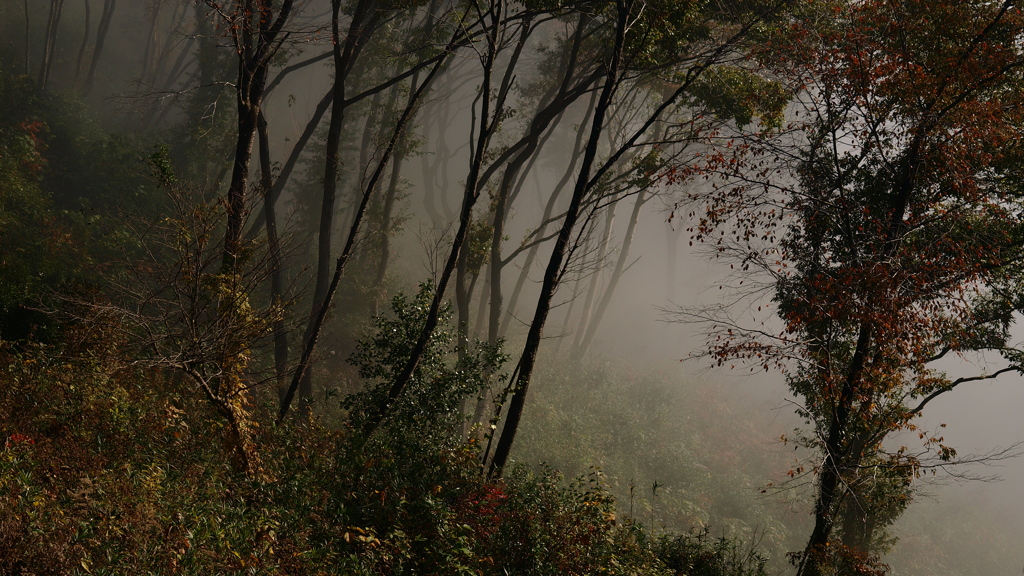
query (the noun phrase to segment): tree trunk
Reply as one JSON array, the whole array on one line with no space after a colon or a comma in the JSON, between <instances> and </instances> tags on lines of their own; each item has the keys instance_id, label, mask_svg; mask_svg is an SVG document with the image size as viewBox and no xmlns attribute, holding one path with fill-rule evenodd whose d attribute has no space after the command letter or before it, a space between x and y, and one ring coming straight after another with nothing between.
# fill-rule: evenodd
<instances>
[{"instance_id":1,"label":"tree trunk","mask_svg":"<svg viewBox=\"0 0 1024 576\"><path fill-rule=\"evenodd\" d=\"M401 179L401 172L406 152L407 143L404 134L398 144L387 189L384 195L379 233L380 252L375 275L375 282L378 286L382 284L385 278L390 257L390 237L393 232L392 227L394 206Z\"/></svg>"},{"instance_id":2,"label":"tree trunk","mask_svg":"<svg viewBox=\"0 0 1024 576\"><path fill-rule=\"evenodd\" d=\"M289 17L292 1L286 0L282 5L276 18L260 19L258 31L251 29L252 21L246 18L239 29L232 29L233 37L238 48L238 81L236 90L237 112L237 136L231 180L226 201L226 226L222 260L222 291L218 313L231 324L243 315L249 296L240 284L244 273L239 264L243 251L242 228L248 208L247 192L253 144L260 124L263 92L271 59L276 49L275 38ZM220 353L221 374L218 394L226 403L224 409L237 446L237 452L244 457L241 464L250 476L259 472L259 462L251 442L249 427L248 400L243 376L248 364L248 348L251 343L238 341L235 333L226 334ZM268 178L269 168L265 166L264 181ZM262 7L269 17L269 3ZM109 0L110 12L113 13L113 0ZM269 165L269 148L265 162Z\"/></svg>"},{"instance_id":3,"label":"tree trunk","mask_svg":"<svg viewBox=\"0 0 1024 576\"><path fill-rule=\"evenodd\" d=\"M330 90L320 101L315 109L313 114L293 146L291 151L271 189L269 195L273 203L277 203L303 151L315 132L327 110L333 101L333 90ZM265 214L260 214L247 233L247 240L254 239L266 223Z\"/></svg>"},{"instance_id":4,"label":"tree trunk","mask_svg":"<svg viewBox=\"0 0 1024 576\"><path fill-rule=\"evenodd\" d=\"M678 246L679 240L678 235L674 229L670 218L665 222L666 242L666 281L665 302L672 302L677 293Z\"/></svg>"},{"instance_id":5,"label":"tree trunk","mask_svg":"<svg viewBox=\"0 0 1024 576\"><path fill-rule=\"evenodd\" d=\"M586 334L577 350L580 360L587 354L617 286L625 270L629 252L634 235L641 208L646 201L644 197L645 190L641 189L638 193L617 260L613 271L600 301L587 328Z\"/></svg>"},{"instance_id":6,"label":"tree trunk","mask_svg":"<svg viewBox=\"0 0 1024 576\"><path fill-rule=\"evenodd\" d=\"M140 79L152 83L155 77L154 69L155 53L158 49L156 45L158 32L157 25L159 18L160 3L156 3L150 7L152 11L149 30L146 37L146 43L143 50L143 60L140 75Z\"/></svg>"},{"instance_id":7,"label":"tree trunk","mask_svg":"<svg viewBox=\"0 0 1024 576\"><path fill-rule=\"evenodd\" d=\"M324 308L326 296L332 282L331 265L332 235L335 218L335 209L340 158L340 137L345 119L346 103L345 99L346 83L353 61L357 58L373 19L364 29L364 23L372 6L370 0L359 0L354 10L347 34L342 38L339 26L342 4L341 0L332 0L332 22L333 56L335 68L330 123L327 138L323 193L319 221L317 268L315 289L305 341L310 341L319 310ZM300 413L308 417L312 392L312 372L306 370L300 388Z\"/></svg>"},{"instance_id":8,"label":"tree trunk","mask_svg":"<svg viewBox=\"0 0 1024 576\"><path fill-rule=\"evenodd\" d=\"M91 5L90 0L84 0L85 15L84 16L84 30L82 42L80 46L76 62L75 74L73 84L77 88L79 84L79 80L84 57L88 44L90 33Z\"/></svg>"},{"instance_id":9,"label":"tree trunk","mask_svg":"<svg viewBox=\"0 0 1024 576\"><path fill-rule=\"evenodd\" d=\"M590 281L573 344L572 353L573 358L578 361L582 359L581 344L591 322L593 306L603 273L608 255L608 248L616 214L617 202L613 201L607 209L604 229L599 241L597 254L593 260L594 264L590 274Z\"/></svg>"},{"instance_id":10,"label":"tree trunk","mask_svg":"<svg viewBox=\"0 0 1024 576\"><path fill-rule=\"evenodd\" d=\"M287 415L296 392L304 380L310 366L325 319L355 245L360 229L361 223L374 190L388 164L398 141L406 128L414 108L428 90L436 76L446 63L447 59L438 59L426 79L415 91L415 96L410 102L397 122L390 141L363 192L361 200L356 210L344 248L335 262L334 272L323 301L314 318L304 340L302 354L291 383L282 401L277 420L279 425ZM449 45L449 49L454 45L458 32Z\"/></svg>"},{"instance_id":11,"label":"tree trunk","mask_svg":"<svg viewBox=\"0 0 1024 576\"><path fill-rule=\"evenodd\" d=\"M512 293L498 334L499 338L504 337L514 316L518 301L540 246L558 199L574 174L578 161L582 156L584 137L585 132L578 129L569 164L561 179L555 186L546 204L541 220L541 225L535 235L536 239L530 248ZM599 93L594 91L581 125L586 125L590 119Z\"/></svg>"},{"instance_id":12,"label":"tree trunk","mask_svg":"<svg viewBox=\"0 0 1024 576\"><path fill-rule=\"evenodd\" d=\"M31 36L30 37L31 21L29 7L29 0L24 0L25 31L24 46L24 59L25 75L28 76L31 72L31 60L30 56Z\"/></svg>"},{"instance_id":13,"label":"tree trunk","mask_svg":"<svg viewBox=\"0 0 1024 576\"><path fill-rule=\"evenodd\" d=\"M64 4L64 0L50 0L50 7L44 39L44 52L39 75L39 85L41 90L46 91L55 53L60 21Z\"/></svg>"},{"instance_id":14,"label":"tree trunk","mask_svg":"<svg viewBox=\"0 0 1024 576\"><path fill-rule=\"evenodd\" d=\"M832 418L825 441L825 452L817 487L814 511L815 524L798 568L798 576L824 576L824 561L827 555L829 540L832 532L839 484L843 471L848 465L844 453L846 449L844 438L848 430L848 421L856 395L856 388L860 383L871 340L871 327L862 324L855 351L836 406Z\"/></svg>"},{"instance_id":15,"label":"tree trunk","mask_svg":"<svg viewBox=\"0 0 1024 576\"><path fill-rule=\"evenodd\" d=\"M277 226L276 203L271 193L273 186L273 179L270 154L268 128L266 119L261 109L258 121L259 151L261 174L261 184L260 188L264 200L263 205L266 224L268 248L271 270L271 301L276 305L282 305L284 298L284 279L283 262ZM285 382L289 355L287 333L283 315L275 319L272 330L273 334L275 365L275 372L279 397L283 398L286 391Z\"/></svg>"},{"instance_id":16,"label":"tree trunk","mask_svg":"<svg viewBox=\"0 0 1024 576\"><path fill-rule=\"evenodd\" d=\"M554 294L562 275L563 261L570 249L569 243L579 215L583 199L590 189L590 174L596 160L597 150L603 131L605 119L618 83L619 66L629 11L624 1L615 2L618 10L615 40L611 62L598 102L593 114L593 122L572 197L546 269L537 306L520 360L518 374L505 422L488 473L489 477L500 477L508 458L521 418L544 328Z\"/></svg>"},{"instance_id":17,"label":"tree trunk","mask_svg":"<svg viewBox=\"0 0 1024 576\"><path fill-rule=\"evenodd\" d=\"M116 0L104 0L104 4L97 30L96 42L94 46L90 66L86 78L83 90L84 95L90 94L95 82L95 75L98 63L101 56L114 13Z\"/></svg>"},{"instance_id":18,"label":"tree trunk","mask_svg":"<svg viewBox=\"0 0 1024 576\"><path fill-rule=\"evenodd\" d=\"M390 387L383 403L368 420L363 432L365 437L369 437L385 418L392 404L400 397L413 374L437 325L445 291L463 251L472 219L472 212L480 193L478 181L491 137L499 125L503 112L503 101L507 93L507 83L513 68L507 68L504 81L495 101L495 111L491 114L493 68L499 47L498 38L503 21L501 9L493 1L487 11L491 21L486 36L487 46L482 65L483 76L478 99L480 107L475 144L465 185L458 227L446 262L438 281L422 330L402 370Z\"/></svg>"}]
</instances>

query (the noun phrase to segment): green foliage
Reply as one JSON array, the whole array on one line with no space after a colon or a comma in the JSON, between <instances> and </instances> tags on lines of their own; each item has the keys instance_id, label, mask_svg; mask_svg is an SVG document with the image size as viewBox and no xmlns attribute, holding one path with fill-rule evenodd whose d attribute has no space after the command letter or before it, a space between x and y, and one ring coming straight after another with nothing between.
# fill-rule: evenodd
<instances>
[{"instance_id":1,"label":"green foliage","mask_svg":"<svg viewBox=\"0 0 1024 576\"><path fill-rule=\"evenodd\" d=\"M784 120L784 110L791 96L780 83L765 78L752 70L733 66L717 66L704 71L694 84L691 93L694 105L702 106L718 117L734 120L740 127L745 127L757 119L761 127L768 130L779 128Z\"/></svg>"},{"instance_id":2,"label":"green foliage","mask_svg":"<svg viewBox=\"0 0 1024 576\"><path fill-rule=\"evenodd\" d=\"M18 107L29 105L36 100L30 83L25 78L14 78L0 73L0 340L46 339L51 329L50 322L34 309L54 291L65 289L82 275L82 269L87 259L76 240L81 231L74 219L66 218L54 209L52 197L42 186L42 179L50 164L47 142L50 134L47 125L21 113Z\"/></svg>"},{"instance_id":3,"label":"green foliage","mask_svg":"<svg viewBox=\"0 0 1024 576\"><path fill-rule=\"evenodd\" d=\"M664 536L658 539L655 548L659 557L677 574L685 574L689 576L714 576L728 574L751 576L767 576L766 561L752 548L742 548L738 542L724 537L712 538L707 529L676 536Z\"/></svg>"},{"instance_id":4,"label":"green foliage","mask_svg":"<svg viewBox=\"0 0 1024 576\"><path fill-rule=\"evenodd\" d=\"M611 364L591 361L585 366L558 359L542 367L522 425L513 457L522 462L546 462L572 476L586 473L589 466L598 466L607 474L609 489L619 504L620 517L658 529L676 532L707 528L749 541L760 541L759 549L774 561L773 568L784 566L784 554L800 544L797 539L803 527L799 521L788 520L783 503L760 495L776 461L786 456L765 446L767 432L773 425L751 413L740 414L709 384L651 372L631 372ZM656 483L660 486L656 492L650 489Z\"/></svg>"},{"instance_id":5,"label":"green foliage","mask_svg":"<svg viewBox=\"0 0 1024 576\"><path fill-rule=\"evenodd\" d=\"M104 135L78 100L40 92L29 78L0 71L0 339L53 339L57 321L36 311L40 308L54 308L60 304L54 295L81 295L102 282L98 270L114 259L119 237L124 236L123 215L129 213L153 217L165 208L164 197L148 177L148 169L134 138Z\"/></svg>"},{"instance_id":6,"label":"green foliage","mask_svg":"<svg viewBox=\"0 0 1024 576\"><path fill-rule=\"evenodd\" d=\"M451 307L447 305L441 310L439 325L429 342L403 395L393 405L386 420L387 433L381 434L391 442L399 438L406 438L417 443L451 444L461 432L463 418L459 403L468 396L474 396L489 383L486 375L498 372L505 358L500 349L480 343L456 360L459 355L455 345L455 332L448 325L451 319ZM384 402L391 384L402 370L423 327L433 296L433 285L425 282L411 302L402 294L395 295L391 305L392 317L379 316L375 319L373 335L359 342L351 360L367 384L366 389L347 398L342 405L349 410L350 425L360 430L368 419L374 417Z\"/></svg>"},{"instance_id":7,"label":"green foliage","mask_svg":"<svg viewBox=\"0 0 1024 576\"><path fill-rule=\"evenodd\" d=\"M77 357L58 358L42 347L19 352L0 347L0 572L16 574L253 574L580 575L603 574L668 576L690 566L709 576L760 576L755 563L738 563L735 544L692 537L652 539L639 523L619 520L611 493L596 470L568 484L555 471L513 466L504 480L488 483L480 474L478 448L461 440L458 400L501 363L496 352L477 351L461 362L453 361L452 337L446 329L427 357L410 390L413 401L399 406L372 441L312 424L300 436L294 429L269 426L269 411L255 411L254 440L260 445L264 474L254 481L233 470L222 442L227 427L211 406L176 378L131 366L113 329L84 338ZM355 423L404 359L418 331L432 289L427 284L415 298L395 297L391 317L376 319L377 332L363 341L355 357L369 390L347 401Z\"/></svg>"}]
</instances>

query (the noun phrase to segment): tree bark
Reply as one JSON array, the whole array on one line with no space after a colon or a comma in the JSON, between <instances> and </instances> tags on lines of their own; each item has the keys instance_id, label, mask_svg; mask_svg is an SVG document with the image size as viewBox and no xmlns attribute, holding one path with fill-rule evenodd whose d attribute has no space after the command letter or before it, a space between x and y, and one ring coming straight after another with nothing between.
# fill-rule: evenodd
<instances>
[{"instance_id":1,"label":"tree bark","mask_svg":"<svg viewBox=\"0 0 1024 576\"><path fill-rule=\"evenodd\" d=\"M260 189L264 199L263 205L266 224L268 248L271 270L271 301L278 306L282 304L284 297L284 285L283 262L277 225L276 203L271 193L273 186L273 178L269 144L268 125L264 114L261 109L258 120L259 152L261 175L261 184ZM283 398L285 391L285 380L289 356L287 332L283 316L279 316L274 322L272 330L274 346L275 372L279 396Z\"/></svg>"},{"instance_id":2,"label":"tree bark","mask_svg":"<svg viewBox=\"0 0 1024 576\"><path fill-rule=\"evenodd\" d=\"M76 62L75 74L73 82L74 87L78 87L80 75L82 68L82 64L87 47L90 34L91 4L89 0L84 0L85 15L84 16L84 29L82 42L80 46Z\"/></svg>"},{"instance_id":3,"label":"tree bark","mask_svg":"<svg viewBox=\"0 0 1024 576\"><path fill-rule=\"evenodd\" d=\"M415 107L429 89L438 73L446 63L447 59L438 59L425 80L415 91L415 96L410 102L397 122L391 138L373 174L364 189L360 203L357 207L345 246L335 262L334 272L324 299L315 316L305 338L300 361L293 375L292 381L281 403L277 423L281 423L287 415L295 395L309 369L324 322L359 235L361 223L374 190L384 171L387 167L396 145L406 127ZM451 50L458 36L458 32L446 49Z\"/></svg>"},{"instance_id":4,"label":"tree bark","mask_svg":"<svg viewBox=\"0 0 1024 576\"><path fill-rule=\"evenodd\" d=\"M619 70L629 11L625 1L618 0L616 4L617 12L616 30L611 62L598 102L593 114L593 121L580 170L571 200L545 272L538 304L531 324L520 360L518 374L504 425L488 473L489 478L500 477L506 464L519 425L543 332L553 297L561 278L563 261L569 251L570 238L575 227L583 200L590 189L590 174L595 162L599 143L603 130L606 116L619 80Z\"/></svg>"},{"instance_id":5,"label":"tree bark","mask_svg":"<svg viewBox=\"0 0 1024 576\"><path fill-rule=\"evenodd\" d=\"M620 251L614 268L600 301L587 327L586 334L577 350L578 357L582 359L588 352L616 288L626 268L628 256L641 209L646 200L644 196L645 190L641 188L637 195Z\"/></svg>"},{"instance_id":6,"label":"tree bark","mask_svg":"<svg viewBox=\"0 0 1024 576\"><path fill-rule=\"evenodd\" d=\"M56 44L61 17L64 4L64 0L50 0L50 7L44 39L44 52L39 75L39 85L41 90L45 91L47 88L51 71L53 60L55 56Z\"/></svg>"},{"instance_id":7,"label":"tree bark","mask_svg":"<svg viewBox=\"0 0 1024 576\"><path fill-rule=\"evenodd\" d=\"M319 312L325 307L326 295L332 283L331 265L332 241L340 157L340 137L345 119L346 105L345 96L347 79L353 63L358 56L376 19L370 16L372 2L368 0L359 0L354 9L347 34L342 38L340 28L342 0L332 0L332 30L335 77L332 90L331 118L327 138L323 193L319 220L317 269L314 296L305 341L311 341ZM300 410L303 416L308 416L312 391L312 373L305 370L299 392L301 401Z\"/></svg>"},{"instance_id":8,"label":"tree bark","mask_svg":"<svg viewBox=\"0 0 1024 576\"><path fill-rule=\"evenodd\" d=\"M104 0L103 8L97 30L96 42L94 46L89 69L85 81L83 92L86 95L90 94L95 82L95 75L98 63L104 48L105 42L112 20L114 13L116 0ZM286 0L285 4L290 6L292 0Z\"/></svg>"}]
</instances>

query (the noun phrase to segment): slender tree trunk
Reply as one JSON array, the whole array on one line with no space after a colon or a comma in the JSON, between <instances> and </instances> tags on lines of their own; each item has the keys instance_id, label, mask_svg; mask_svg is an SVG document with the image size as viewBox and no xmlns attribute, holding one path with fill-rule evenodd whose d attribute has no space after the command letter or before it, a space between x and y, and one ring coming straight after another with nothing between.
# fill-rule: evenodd
<instances>
[{"instance_id":1,"label":"slender tree trunk","mask_svg":"<svg viewBox=\"0 0 1024 576\"><path fill-rule=\"evenodd\" d=\"M539 251L540 241L544 236L558 200L575 173L579 160L582 156L585 130L578 130L569 164L561 179L555 186L545 206L544 212L541 218L541 225L536 234L536 240L530 248L510 298L499 332L498 337L504 337L514 317L519 298L535 259ZM592 97L581 125L587 125L598 98L599 91L592 92Z\"/></svg>"},{"instance_id":2,"label":"slender tree trunk","mask_svg":"<svg viewBox=\"0 0 1024 576\"><path fill-rule=\"evenodd\" d=\"M228 209L226 233L224 248L224 270L234 272L236 260L241 256L242 243L241 229L247 215L247 191L250 165L259 112L259 103L252 100L252 96L260 89L253 85L255 78L240 78L237 101L238 109L238 129L232 173L227 200Z\"/></svg>"},{"instance_id":3,"label":"slender tree trunk","mask_svg":"<svg viewBox=\"0 0 1024 576\"><path fill-rule=\"evenodd\" d=\"M82 65L84 57L88 44L90 33L91 5L90 0L84 0L85 15L84 16L84 30L82 42L80 46L76 63L75 73L73 84L77 89L79 85L80 74L82 70Z\"/></svg>"},{"instance_id":4,"label":"slender tree trunk","mask_svg":"<svg viewBox=\"0 0 1024 576\"><path fill-rule=\"evenodd\" d=\"M630 249L641 209L645 202L645 190L641 189L637 195L620 251L613 271L600 301L589 323L586 333L577 351L578 356L582 359L588 352L616 288L625 270Z\"/></svg>"},{"instance_id":5,"label":"slender tree trunk","mask_svg":"<svg viewBox=\"0 0 1024 576\"><path fill-rule=\"evenodd\" d=\"M41 90L46 90L48 83L53 61L55 57L56 45L61 17L64 4L64 0L51 0L44 40L44 52L39 75L39 85Z\"/></svg>"},{"instance_id":6,"label":"slender tree trunk","mask_svg":"<svg viewBox=\"0 0 1024 576\"><path fill-rule=\"evenodd\" d=\"M560 352L563 342L568 339L564 337L569 334L569 330L575 305L579 298L582 285L583 275L583 271L578 271L575 276L572 293L569 299L569 303L564 315L561 329L557 335L556 352ZM590 237L584 239L583 252L586 255L589 251Z\"/></svg>"},{"instance_id":7,"label":"slender tree trunk","mask_svg":"<svg viewBox=\"0 0 1024 576\"><path fill-rule=\"evenodd\" d=\"M679 237L673 227L671 220L666 220L665 224L666 240L666 287L665 298L666 302L672 302L677 293L678 245Z\"/></svg>"},{"instance_id":8,"label":"slender tree trunk","mask_svg":"<svg viewBox=\"0 0 1024 576\"><path fill-rule=\"evenodd\" d=\"M226 318L237 319L242 315L249 296L240 284L243 273L239 265L243 250L242 228L248 208L247 193L253 145L259 126L263 93L271 58L276 50L275 39L289 17L292 1L285 0L275 18L270 18L269 0L267 4L261 4L260 9L268 17L260 19L256 29L251 18L244 18L232 32L238 52L238 79L236 91L237 111L237 135L232 173L226 201L226 226L222 262L222 291L219 314ZM228 422L238 442L237 450L244 452L244 472L250 475L259 473L259 460L250 440L248 404L243 375L248 363L247 349L250 343L237 341L235 333L226 334L221 353L219 395L227 400ZM113 0L110 0L110 12L113 12Z\"/></svg>"},{"instance_id":9,"label":"slender tree trunk","mask_svg":"<svg viewBox=\"0 0 1024 576\"><path fill-rule=\"evenodd\" d=\"M618 82L619 66L629 12L629 8L623 0L616 2L618 12L615 41L610 66L596 107L593 114L593 121L574 191L545 272L537 307L520 360L518 373L505 422L488 473L490 477L500 477L507 462L521 418L543 333L553 297L563 273L563 261L570 249L570 239L578 218L584 197L589 192L591 171L594 165L607 114Z\"/></svg>"},{"instance_id":10,"label":"slender tree trunk","mask_svg":"<svg viewBox=\"0 0 1024 576\"><path fill-rule=\"evenodd\" d=\"M242 228L248 212L247 192L253 147L257 131L264 89L268 72L271 46L255 40L260 34L247 28L250 24L244 24L242 30L235 32L239 46L236 96L237 112L237 134L232 172L227 199L227 220L225 236L223 266L226 273L236 273L235 266L242 250ZM94 53L93 63L97 59Z\"/></svg>"},{"instance_id":11,"label":"slender tree trunk","mask_svg":"<svg viewBox=\"0 0 1024 576\"><path fill-rule=\"evenodd\" d=\"M465 360L468 351L469 339L468 335L469 325L471 289L468 266L469 250L464 247L459 252L456 266L455 281L457 336L457 350L459 362ZM472 222L468 225L472 228Z\"/></svg>"},{"instance_id":12,"label":"slender tree trunk","mask_svg":"<svg viewBox=\"0 0 1024 576\"><path fill-rule=\"evenodd\" d=\"M143 50L143 60L141 70L140 78L152 82L155 75L152 70L156 49L157 25L159 17L159 12L160 4L156 3L151 6L152 11L149 30L146 39L146 43Z\"/></svg>"},{"instance_id":13,"label":"slender tree trunk","mask_svg":"<svg viewBox=\"0 0 1024 576\"><path fill-rule=\"evenodd\" d=\"M453 240L449 255L441 274L421 332L402 370L390 387L385 401L378 409L376 414L370 417L363 432L365 437L369 437L385 418L391 406L403 393L415 370L437 325L441 306L447 286L462 255L472 219L472 212L480 193L478 181L491 137L498 126L503 112L503 100L507 93L507 83L513 68L508 67L501 89L495 102L495 111L491 114L493 68L499 47L498 42L501 26L504 21L501 6L493 0L487 12L490 19L487 35L487 46L482 65L483 76L481 81L479 97L480 107L475 144L465 185L458 229Z\"/></svg>"},{"instance_id":14,"label":"slender tree trunk","mask_svg":"<svg viewBox=\"0 0 1024 576\"><path fill-rule=\"evenodd\" d=\"M292 148L269 194L271 200L276 205L300 157L306 146L311 139L333 100L333 90L330 90L319 102L312 116ZM247 240L254 239L266 223L265 214L260 214L247 233Z\"/></svg>"},{"instance_id":15,"label":"slender tree trunk","mask_svg":"<svg viewBox=\"0 0 1024 576\"><path fill-rule=\"evenodd\" d=\"M359 163L355 171L360 175L355 184L356 191L362 190L365 176L365 171L369 168L371 156L375 147L375 128L379 127L375 117L379 113L379 120L382 124L386 118L392 115L396 107L397 97L400 86L396 85L390 92L387 104L381 107L381 93L375 94L370 103L370 109L365 118L359 152ZM356 264L362 268L368 267L367 261L372 257L372 250L364 250L356 255L357 260ZM369 210L371 214L380 214L380 199L374 193L374 199ZM379 222L370 222L371 227ZM372 230L368 235L373 236Z\"/></svg>"},{"instance_id":16,"label":"slender tree trunk","mask_svg":"<svg viewBox=\"0 0 1024 576\"><path fill-rule=\"evenodd\" d=\"M29 0L24 0L25 31L24 46L24 59L25 75L28 76L31 72L31 53L30 51L31 41L30 31L31 27L31 23L29 7Z\"/></svg>"},{"instance_id":17,"label":"slender tree trunk","mask_svg":"<svg viewBox=\"0 0 1024 576\"><path fill-rule=\"evenodd\" d=\"M434 164L432 168L433 174L441 176L438 188L439 193L434 197L438 198L441 209L441 222L448 222L452 220L454 214L449 202L450 178L450 163L455 155L449 148L447 136L451 113L450 103L446 100L439 117L437 140L438 146Z\"/></svg>"},{"instance_id":18,"label":"slender tree trunk","mask_svg":"<svg viewBox=\"0 0 1024 576\"><path fill-rule=\"evenodd\" d=\"M429 89L438 73L449 60L439 58L425 80L415 91L415 96L397 121L391 138L372 176L364 189L360 203L356 209L344 248L336 260L332 278L324 299L306 335L299 363L293 375L292 381L282 401L277 420L279 425L287 415L296 392L300 387L310 366L323 325L339 284L356 243L362 221L374 190L389 162L399 139L406 128L415 107ZM460 34L456 33L447 48L450 52Z\"/></svg>"},{"instance_id":19,"label":"slender tree trunk","mask_svg":"<svg viewBox=\"0 0 1024 576\"><path fill-rule=\"evenodd\" d=\"M83 89L83 93L86 95L90 94L95 82L95 75L98 63L104 48L105 41L111 24L114 13L116 0L104 0L103 8L97 30L96 42L93 51L90 65Z\"/></svg>"},{"instance_id":20,"label":"slender tree trunk","mask_svg":"<svg viewBox=\"0 0 1024 576\"><path fill-rule=\"evenodd\" d=\"M271 270L271 301L276 305L281 305L284 298L284 279L283 262L277 225L276 204L271 192L273 185L273 180L267 120L261 109L258 120L259 152L261 175L261 190L264 199L263 203ZM286 391L285 382L289 355L287 333L283 316L279 316L274 322L272 330L273 334L276 379L279 395L282 399Z\"/></svg>"},{"instance_id":21,"label":"slender tree trunk","mask_svg":"<svg viewBox=\"0 0 1024 576\"><path fill-rule=\"evenodd\" d=\"M539 156L540 151L571 101L563 99L564 105L551 124L543 123L531 125L530 132L526 137L527 143L519 153L510 161L503 175L499 188L495 205L488 271L489 277L489 287L488 341L493 347L502 336L501 327L503 307L502 284L502 273L506 263L502 257L502 246L505 234L505 226L511 206L525 183L525 179ZM536 117L543 119L549 116L553 109L550 104L538 110ZM542 136L538 131L544 132Z\"/></svg>"},{"instance_id":22,"label":"slender tree trunk","mask_svg":"<svg viewBox=\"0 0 1024 576\"><path fill-rule=\"evenodd\" d=\"M368 23L372 2L368 0L359 0L354 9L348 31L344 38L341 36L340 23L342 0L332 0L332 22L333 56L335 68L330 123L327 137L323 195L320 212L316 282L314 296L305 341L311 341L319 310L324 308L326 295L332 283L331 258L337 187L340 162L340 137L345 120L346 104L346 81L354 61L358 56L373 22ZM312 394L312 372L306 370L300 388L300 411L303 416L308 416Z\"/></svg>"},{"instance_id":23,"label":"slender tree trunk","mask_svg":"<svg viewBox=\"0 0 1024 576\"><path fill-rule=\"evenodd\" d=\"M598 244L598 250L594 262L594 266L591 272L589 284L586 297L574 338L572 355L576 361L582 360L583 354L581 347L582 342L591 322L594 302L602 278L608 255L608 249L614 224L617 202L613 201L607 209L604 228Z\"/></svg>"},{"instance_id":24,"label":"slender tree trunk","mask_svg":"<svg viewBox=\"0 0 1024 576\"><path fill-rule=\"evenodd\" d=\"M379 233L380 252L375 275L375 281L378 286L382 284L385 278L390 257L390 241L392 232L394 207L401 179L401 172L407 149L406 139L403 135L398 144L387 189L384 195Z\"/></svg>"}]
</instances>

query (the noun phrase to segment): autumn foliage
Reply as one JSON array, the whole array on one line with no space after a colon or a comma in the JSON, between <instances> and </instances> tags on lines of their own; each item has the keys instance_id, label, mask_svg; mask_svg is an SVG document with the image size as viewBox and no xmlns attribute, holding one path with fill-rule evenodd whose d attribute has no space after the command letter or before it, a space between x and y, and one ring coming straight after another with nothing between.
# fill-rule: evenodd
<instances>
[{"instance_id":1,"label":"autumn foliage","mask_svg":"<svg viewBox=\"0 0 1024 576\"><path fill-rule=\"evenodd\" d=\"M823 574L841 543L867 553L872 541L853 538L852 520L840 531L841 514L857 515L862 523L883 510L841 508L871 489L874 468L893 469L911 477L930 467L954 461L957 453L938 437L916 429L913 420L934 397L959 385L1018 369L1019 353L1008 346L1008 327L1023 302L1017 289L1022 251L1019 145L1024 129L1022 86L1024 15L1012 2L877 1L818 3L805 18L775 32L757 59L783 77L796 96L789 125L771 140L738 140L732 150L710 157L710 169L720 177L713 192L695 197L706 206L693 233L743 270L759 273L738 292L775 311L782 328L773 333L715 321L708 351L721 363L745 359L765 368L781 367L811 429L803 442L824 454L817 473L816 526L799 564L803 574ZM953 379L932 366L941 357L980 351L1000 352L1010 366L993 374ZM882 441L901 429L920 432L924 449L887 451Z\"/></svg>"}]
</instances>

